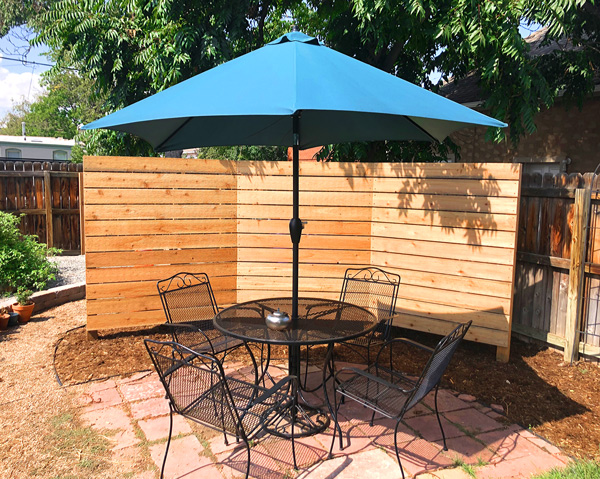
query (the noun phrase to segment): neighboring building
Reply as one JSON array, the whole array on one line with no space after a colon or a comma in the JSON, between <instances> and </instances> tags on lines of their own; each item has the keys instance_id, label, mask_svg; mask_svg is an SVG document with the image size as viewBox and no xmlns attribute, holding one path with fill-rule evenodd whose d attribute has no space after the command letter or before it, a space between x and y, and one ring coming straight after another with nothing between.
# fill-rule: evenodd
<instances>
[{"instance_id":1,"label":"neighboring building","mask_svg":"<svg viewBox=\"0 0 600 479\"><path fill-rule=\"evenodd\" d=\"M0 160L44 160L48 161L57 160L69 160L71 156L71 151L76 141L58 138L27 136L18 136L0 135Z\"/></svg>"},{"instance_id":2,"label":"neighboring building","mask_svg":"<svg viewBox=\"0 0 600 479\"><path fill-rule=\"evenodd\" d=\"M461 162L515 162L524 163L524 172L555 173L562 171L585 173L594 170L600 162L600 77L597 77L594 96L585 100L582 110L575 106L566 108L561 98L557 98L554 107L542 110L535 118L537 132L522 138L516 150L508 140L498 144L484 140L486 128L474 128L464 129L450 136L461 148ZM443 96L469 107L477 109L482 105L482 94L478 86L478 76L472 74L457 82L451 81L442 87L440 92ZM530 46L530 55L534 57L547 54L556 49L568 49L572 46L565 40L547 45L541 44L547 29L541 29L525 39Z\"/></svg>"}]
</instances>

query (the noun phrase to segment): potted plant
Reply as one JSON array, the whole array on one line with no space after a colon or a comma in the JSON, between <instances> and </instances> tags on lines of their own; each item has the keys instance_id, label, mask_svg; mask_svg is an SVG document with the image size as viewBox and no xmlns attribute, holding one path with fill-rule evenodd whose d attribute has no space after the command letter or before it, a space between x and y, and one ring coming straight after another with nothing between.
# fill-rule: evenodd
<instances>
[{"instance_id":1,"label":"potted plant","mask_svg":"<svg viewBox=\"0 0 600 479\"><path fill-rule=\"evenodd\" d=\"M19 287L15 295L17 300L16 304L13 304L12 309L19 314L19 323L24 324L28 322L30 318L34 308L35 304L31 300L32 291L27 289L23 287Z\"/></svg>"},{"instance_id":2,"label":"potted plant","mask_svg":"<svg viewBox=\"0 0 600 479\"><path fill-rule=\"evenodd\" d=\"M10 317L7 308L2 307L4 308L0 308L0 330L4 330L8 328L8 324Z\"/></svg>"}]
</instances>

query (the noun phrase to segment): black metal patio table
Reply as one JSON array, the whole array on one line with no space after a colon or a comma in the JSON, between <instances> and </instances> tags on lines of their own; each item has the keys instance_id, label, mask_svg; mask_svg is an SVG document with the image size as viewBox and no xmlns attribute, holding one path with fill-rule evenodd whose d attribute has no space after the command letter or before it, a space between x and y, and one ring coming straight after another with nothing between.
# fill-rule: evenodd
<instances>
[{"instance_id":1,"label":"black metal patio table","mask_svg":"<svg viewBox=\"0 0 600 479\"><path fill-rule=\"evenodd\" d=\"M269 328L265 322L266 316L278 309L291 315L292 309L292 298L288 297L262 299L241 303L225 309L218 313L213 320L216 328L227 335L247 341L273 345L287 345L289 350L288 366L290 375L300 376L300 347L306 345L315 345L326 344L331 348L334 343L348 340L370 333L377 325L376 318L370 311L349 303L319 298L298 298L298 319L293 321L289 329L278 331ZM307 404L299 391L301 401L296 412L295 423L301 431L294 436L299 437L315 434L327 428L330 420L328 414L322 409ZM269 432L284 437L289 436L289 424L278 424Z\"/></svg>"}]
</instances>

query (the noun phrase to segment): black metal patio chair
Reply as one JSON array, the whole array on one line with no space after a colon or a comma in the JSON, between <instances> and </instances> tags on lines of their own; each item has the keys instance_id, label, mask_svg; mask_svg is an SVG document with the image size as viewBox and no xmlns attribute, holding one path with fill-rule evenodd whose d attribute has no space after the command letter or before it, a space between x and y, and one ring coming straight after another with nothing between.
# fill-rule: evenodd
<instances>
[{"instance_id":1,"label":"black metal patio chair","mask_svg":"<svg viewBox=\"0 0 600 479\"><path fill-rule=\"evenodd\" d=\"M214 328L213 319L218 312L218 308L208 276L204 273L196 273L180 272L168 278L157 282L157 288L171 334L174 342L181 344L195 352L217 355L223 353L223 360L227 353L245 344L243 341L222 334Z\"/></svg>"},{"instance_id":2,"label":"black metal patio chair","mask_svg":"<svg viewBox=\"0 0 600 479\"><path fill-rule=\"evenodd\" d=\"M248 478L250 466L250 440L270 426L276 425L280 421L291 418L291 437L294 468L297 469L294 438L294 414L289 413L296 409L297 397L297 377L286 376L269 389L225 375L221 362L210 353L199 353L174 342L164 342L146 339L145 345L166 392L170 409L170 421L169 434L161 470L161 479L163 478L166 461L172 435L173 415L175 413L222 432L226 440L228 434L245 443L248 458L245 477Z\"/></svg>"},{"instance_id":3,"label":"black metal patio chair","mask_svg":"<svg viewBox=\"0 0 600 479\"><path fill-rule=\"evenodd\" d=\"M367 364L371 364L371 348L380 346L389 339L401 279L399 275L385 271L376 267L368 267L366 268L348 268L345 273L340 296L340 301L350 303L364 308L373 313L378 324L372 333L339 344L358 352ZM306 349L306 366L304 374L304 388L306 389L309 361L310 347Z\"/></svg>"},{"instance_id":4,"label":"black metal patio chair","mask_svg":"<svg viewBox=\"0 0 600 479\"><path fill-rule=\"evenodd\" d=\"M340 449L343 449L341 428L337 419L341 400L337 401L337 395L355 401L372 410L371 426L376 413L397 421L394 433L394 448L403 479L404 474L398 449L397 436L399 425L405 413L421 401L435 387L434 405L437 418L442 434L444 450L447 450L446 440L437 405L437 395L441 379L455 351L470 327L471 321L458 326L438 343L434 349L404 338L393 339L385 343L378 352L375 362L365 370L351 367L340 369L335 375L332 406L325 388L325 396L334 421L334 432L329 453L331 457L337 432L340 436ZM406 344L432 353L419 378L415 380L394 369L393 363L394 347L400 344Z\"/></svg>"}]
</instances>

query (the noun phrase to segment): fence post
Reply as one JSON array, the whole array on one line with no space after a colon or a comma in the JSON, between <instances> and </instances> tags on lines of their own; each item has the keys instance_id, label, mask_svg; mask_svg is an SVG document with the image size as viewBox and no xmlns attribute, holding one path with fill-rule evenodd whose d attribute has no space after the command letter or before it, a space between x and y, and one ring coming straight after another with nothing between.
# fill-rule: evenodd
<instances>
[{"instance_id":1,"label":"fence post","mask_svg":"<svg viewBox=\"0 0 600 479\"><path fill-rule=\"evenodd\" d=\"M44 199L45 205L46 227L46 243L49 248L53 247L54 243L53 224L52 209L51 188L51 178L49 170L44 170Z\"/></svg>"},{"instance_id":2,"label":"fence post","mask_svg":"<svg viewBox=\"0 0 600 479\"><path fill-rule=\"evenodd\" d=\"M85 244L84 211L84 192L83 177L83 173L81 170L78 174L79 192L79 201L80 223L80 254L83 255L85 254Z\"/></svg>"},{"instance_id":3,"label":"fence post","mask_svg":"<svg viewBox=\"0 0 600 479\"><path fill-rule=\"evenodd\" d=\"M568 297L565 333L565 339L564 360L571 362L578 358L580 321L582 310L586 247L586 242L591 199L591 188L587 187L583 189L576 189L575 198L571 250L571 260L569 274Z\"/></svg>"}]
</instances>

